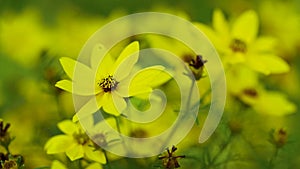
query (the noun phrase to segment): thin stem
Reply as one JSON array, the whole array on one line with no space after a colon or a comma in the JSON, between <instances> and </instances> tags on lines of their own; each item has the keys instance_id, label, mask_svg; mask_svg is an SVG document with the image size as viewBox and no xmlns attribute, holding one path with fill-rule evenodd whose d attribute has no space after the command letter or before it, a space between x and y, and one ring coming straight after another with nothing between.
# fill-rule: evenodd
<instances>
[{"instance_id":1,"label":"thin stem","mask_svg":"<svg viewBox=\"0 0 300 169\"><path fill-rule=\"evenodd\" d=\"M216 163L216 162L222 154L223 154L230 144L232 137L231 137L232 135L230 134L228 139L225 143L221 148L218 154L214 157L213 158L210 162L210 166L214 168L214 166L217 166L215 165L219 163ZM223 163L224 164L226 161L223 162Z\"/></svg>"},{"instance_id":2,"label":"thin stem","mask_svg":"<svg viewBox=\"0 0 300 169\"><path fill-rule=\"evenodd\" d=\"M120 123L119 125L120 121L119 118L116 116L114 116L116 123L117 130L121 135L122 131L121 133Z\"/></svg>"},{"instance_id":3,"label":"thin stem","mask_svg":"<svg viewBox=\"0 0 300 169\"><path fill-rule=\"evenodd\" d=\"M196 81L192 79L192 82L191 87L189 93L189 94L186 105L186 111L189 111L190 107L190 102L192 95L195 82ZM178 128L178 125L175 125L174 129L170 132L169 137L166 138L171 138L174 133L175 133L177 128ZM165 147L161 147L161 149L167 148ZM166 144L168 140L166 140L165 142ZM164 146L165 146L165 144L161 145Z\"/></svg>"},{"instance_id":4,"label":"thin stem","mask_svg":"<svg viewBox=\"0 0 300 169\"><path fill-rule=\"evenodd\" d=\"M10 154L9 145L10 144L5 144L4 147L6 150L7 154Z\"/></svg>"},{"instance_id":5,"label":"thin stem","mask_svg":"<svg viewBox=\"0 0 300 169\"><path fill-rule=\"evenodd\" d=\"M108 168L108 169L112 169L111 166L110 162L108 158L106 150L103 149L103 152L107 162L106 163L106 164Z\"/></svg>"},{"instance_id":6,"label":"thin stem","mask_svg":"<svg viewBox=\"0 0 300 169\"><path fill-rule=\"evenodd\" d=\"M191 88L190 89L188 99L186 104L187 106L187 110L189 110L190 106L190 102L192 95L193 90L195 82L196 81L192 80Z\"/></svg>"},{"instance_id":7,"label":"thin stem","mask_svg":"<svg viewBox=\"0 0 300 169\"><path fill-rule=\"evenodd\" d=\"M276 146L275 151L269 162L269 168L272 169L274 165L274 161L275 161L279 153L279 148L277 147Z\"/></svg>"}]
</instances>

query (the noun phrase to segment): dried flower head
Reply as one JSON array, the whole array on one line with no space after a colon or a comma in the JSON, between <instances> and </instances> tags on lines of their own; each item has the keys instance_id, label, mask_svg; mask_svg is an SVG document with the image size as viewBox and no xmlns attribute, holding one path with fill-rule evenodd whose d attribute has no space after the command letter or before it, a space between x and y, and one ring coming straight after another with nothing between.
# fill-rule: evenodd
<instances>
[{"instance_id":1,"label":"dried flower head","mask_svg":"<svg viewBox=\"0 0 300 169\"><path fill-rule=\"evenodd\" d=\"M273 130L271 133L271 143L272 143L278 148L280 148L284 146L287 142L288 138L288 134L286 130L287 129L281 128L277 130Z\"/></svg>"},{"instance_id":2,"label":"dried flower head","mask_svg":"<svg viewBox=\"0 0 300 169\"><path fill-rule=\"evenodd\" d=\"M194 57L192 56L188 54L183 56L183 60L187 63L188 63L189 66L196 80L198 80L203 77L203 72L204 64L208 61L203 59L202 55L196 55L196 57Z\"/></svg>"},{"instance_id":3,"label":"dried flower head","mask_svg":"<svg viewBox=\"0 0 300 169\"><path fill-rule=\"evenodd\" d=\"M163 165L166 169L170 169L179 168L180 166L177 160L177 159L181 158L185 158L185 155L177 156L176 157L175 152L177 149L173 144L171 151L170 151L168 147L166 150L167 151L165 155L161 156L159 156L159 159L162 160L163 164Z\"/></svg>"}]
</instances>

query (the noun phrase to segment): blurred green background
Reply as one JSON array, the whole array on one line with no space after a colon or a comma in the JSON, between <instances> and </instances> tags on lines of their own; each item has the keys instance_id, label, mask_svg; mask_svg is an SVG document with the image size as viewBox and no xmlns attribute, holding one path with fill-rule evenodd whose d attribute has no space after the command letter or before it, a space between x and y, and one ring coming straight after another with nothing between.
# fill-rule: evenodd
<instances>
[{"instance_id":1,"label":"blurred green background","mask_svg":"<svg viewBox=\"0 0 300 169\"><path fill-rule=\"evenodd\" d=\"M192 0L185 1L181 0L133 0L129 1L113 0L92 0L88 1L76 0L45 0L41 1L33 0L22 1L18 0L0 0L0 118L7 122L11 123L10 134L17 137L10 146L12 153L24 155L26 168L35 168L43 166L50 166L53 157L46 154L44 150L44 144L52 136L58 133L57 122L70 117L74 114L71 94L62 91L54 87L54 83L66 76L59 64L58 58L63 56L77 58L81 48L89 37L104 24L118 17L132 13L150 11L165 12L181 16L187 16L191 21L211 24L213 9L219 8L223 10L226 15L234 18L247 9L254 9L258 13L261 23L260 32L269 35L279 38L282 45L287 47L278 52L291 66L291 72L283 75L272 75L262 82L270 89L285 92L290 100L300 107L300 92L299 88L300 72L300 38L299 33L300 19L300 1L294 0L255 0L251 1L243 0L231 0L227 1L217 0L212 1ZM247 115L241 119L247 119L246 125L250 125L249 129L260 131L264 123L271 123L278 124L278 127L286 127L288 131L289 141L279 158L278 167L273 168L284 168L297 169L300 165L300 122L299 107L298 111L294 114L283 117L268 117L270 120L265 121L266 116L254 115ZM184 150L184 154L193 154L204 151L201 147L192 148ZM196 161L183 159L183 165L189 166L196 165ZM276 9L268 6L273 3L278 4ZM269 150L257 155L262 158ZM263 135L263 139L267 139L268 135ZM5 150L0 148L0 152Z\"/></svg>"}]
</instances>

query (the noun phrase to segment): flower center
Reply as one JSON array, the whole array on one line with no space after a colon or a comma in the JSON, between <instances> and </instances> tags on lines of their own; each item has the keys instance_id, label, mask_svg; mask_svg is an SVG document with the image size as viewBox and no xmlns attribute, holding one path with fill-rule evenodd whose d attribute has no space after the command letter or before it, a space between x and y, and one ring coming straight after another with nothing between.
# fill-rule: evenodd
<instances>
[{"instance_id":1,"label":"flower center","mask_svg":"<svg viewBox=\"0 0 300 169\"><path fill-rule=\"evenodd\" d=\"M240 52L245 53L247 50L247 46L245 42L239 39L233 39L230 45L231 50L234 52Z\"/></svg>"},{"instance_id":2,"label":"flower center","mask_svg":"<svg viewBox=\"0 0 300 169\"><path fill-rule=\"evenodd\" d=\"M102 79L100 83L97 84L105 91L103 92L109 92L115 90L119 82L117 82L115 78L112 77L114 76L110 75L107 77Z\"/></svg>"},{"instance_id":3,"label":"flower center","mask_svg":"<svg viewBox=\"0 0 300 169\"><path fill-rule=\"evenodd\" d=\"M78 133L74 133L73 136L75 140L76 140L78 144L83 145L85 145L87 142L88 144L89 138L85 133L80 133L82 132Z\"/></svg>"},{"instance_id":4,"label":"flower center","mask_svg":"<svg viewBox=\"0 0 300 169\"><path fill-rule=\"evenodd\" d=\"M255 89L247 88L248 89L244 89L243 92L244 94L250 97L254 98L258 97L258 93Z\"/></svg>"}]
</instances>

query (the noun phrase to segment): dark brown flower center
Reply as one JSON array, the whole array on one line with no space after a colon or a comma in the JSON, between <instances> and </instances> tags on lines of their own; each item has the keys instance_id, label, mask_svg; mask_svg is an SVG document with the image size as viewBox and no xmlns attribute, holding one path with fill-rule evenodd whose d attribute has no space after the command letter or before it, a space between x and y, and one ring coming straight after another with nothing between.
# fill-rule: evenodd
<instances>
[{"instance_id":1,"label":"dark brown flower center","mask_svg":"<svg viewBox=\"0 0 300 169\"><path fill-rule=\"evenodd\" d=\"M246 89L245 90L244 88L243 93L248 96L253 98L258 97L258 93L255 89L249 88Z\"/></svg>"},{"instance_id":2,"label":"dark brown flower center","mask_svg":"<svg viewBox=\"0 0 300 169\"><path fill-rule=\"evenodd\" d=\"M238 52L245 53L247 50L247 46L245 42L239 39L233 39L230 45L231 50L234 52Z\"/></svg>"},{"instance_id":3,"label":"dark brown flower center","mask_svg":"<svg viewBox=\"0 0 300 169\"><path fill-rule=\"evenodd\" d=\"M115 78L114 79L112 75L110 75L107 77L102 79L101 82L98 83L98 84L104 91L105 92L109 92L115 90L119 82L117 82Z\"/></svg>"}]
</instances>

